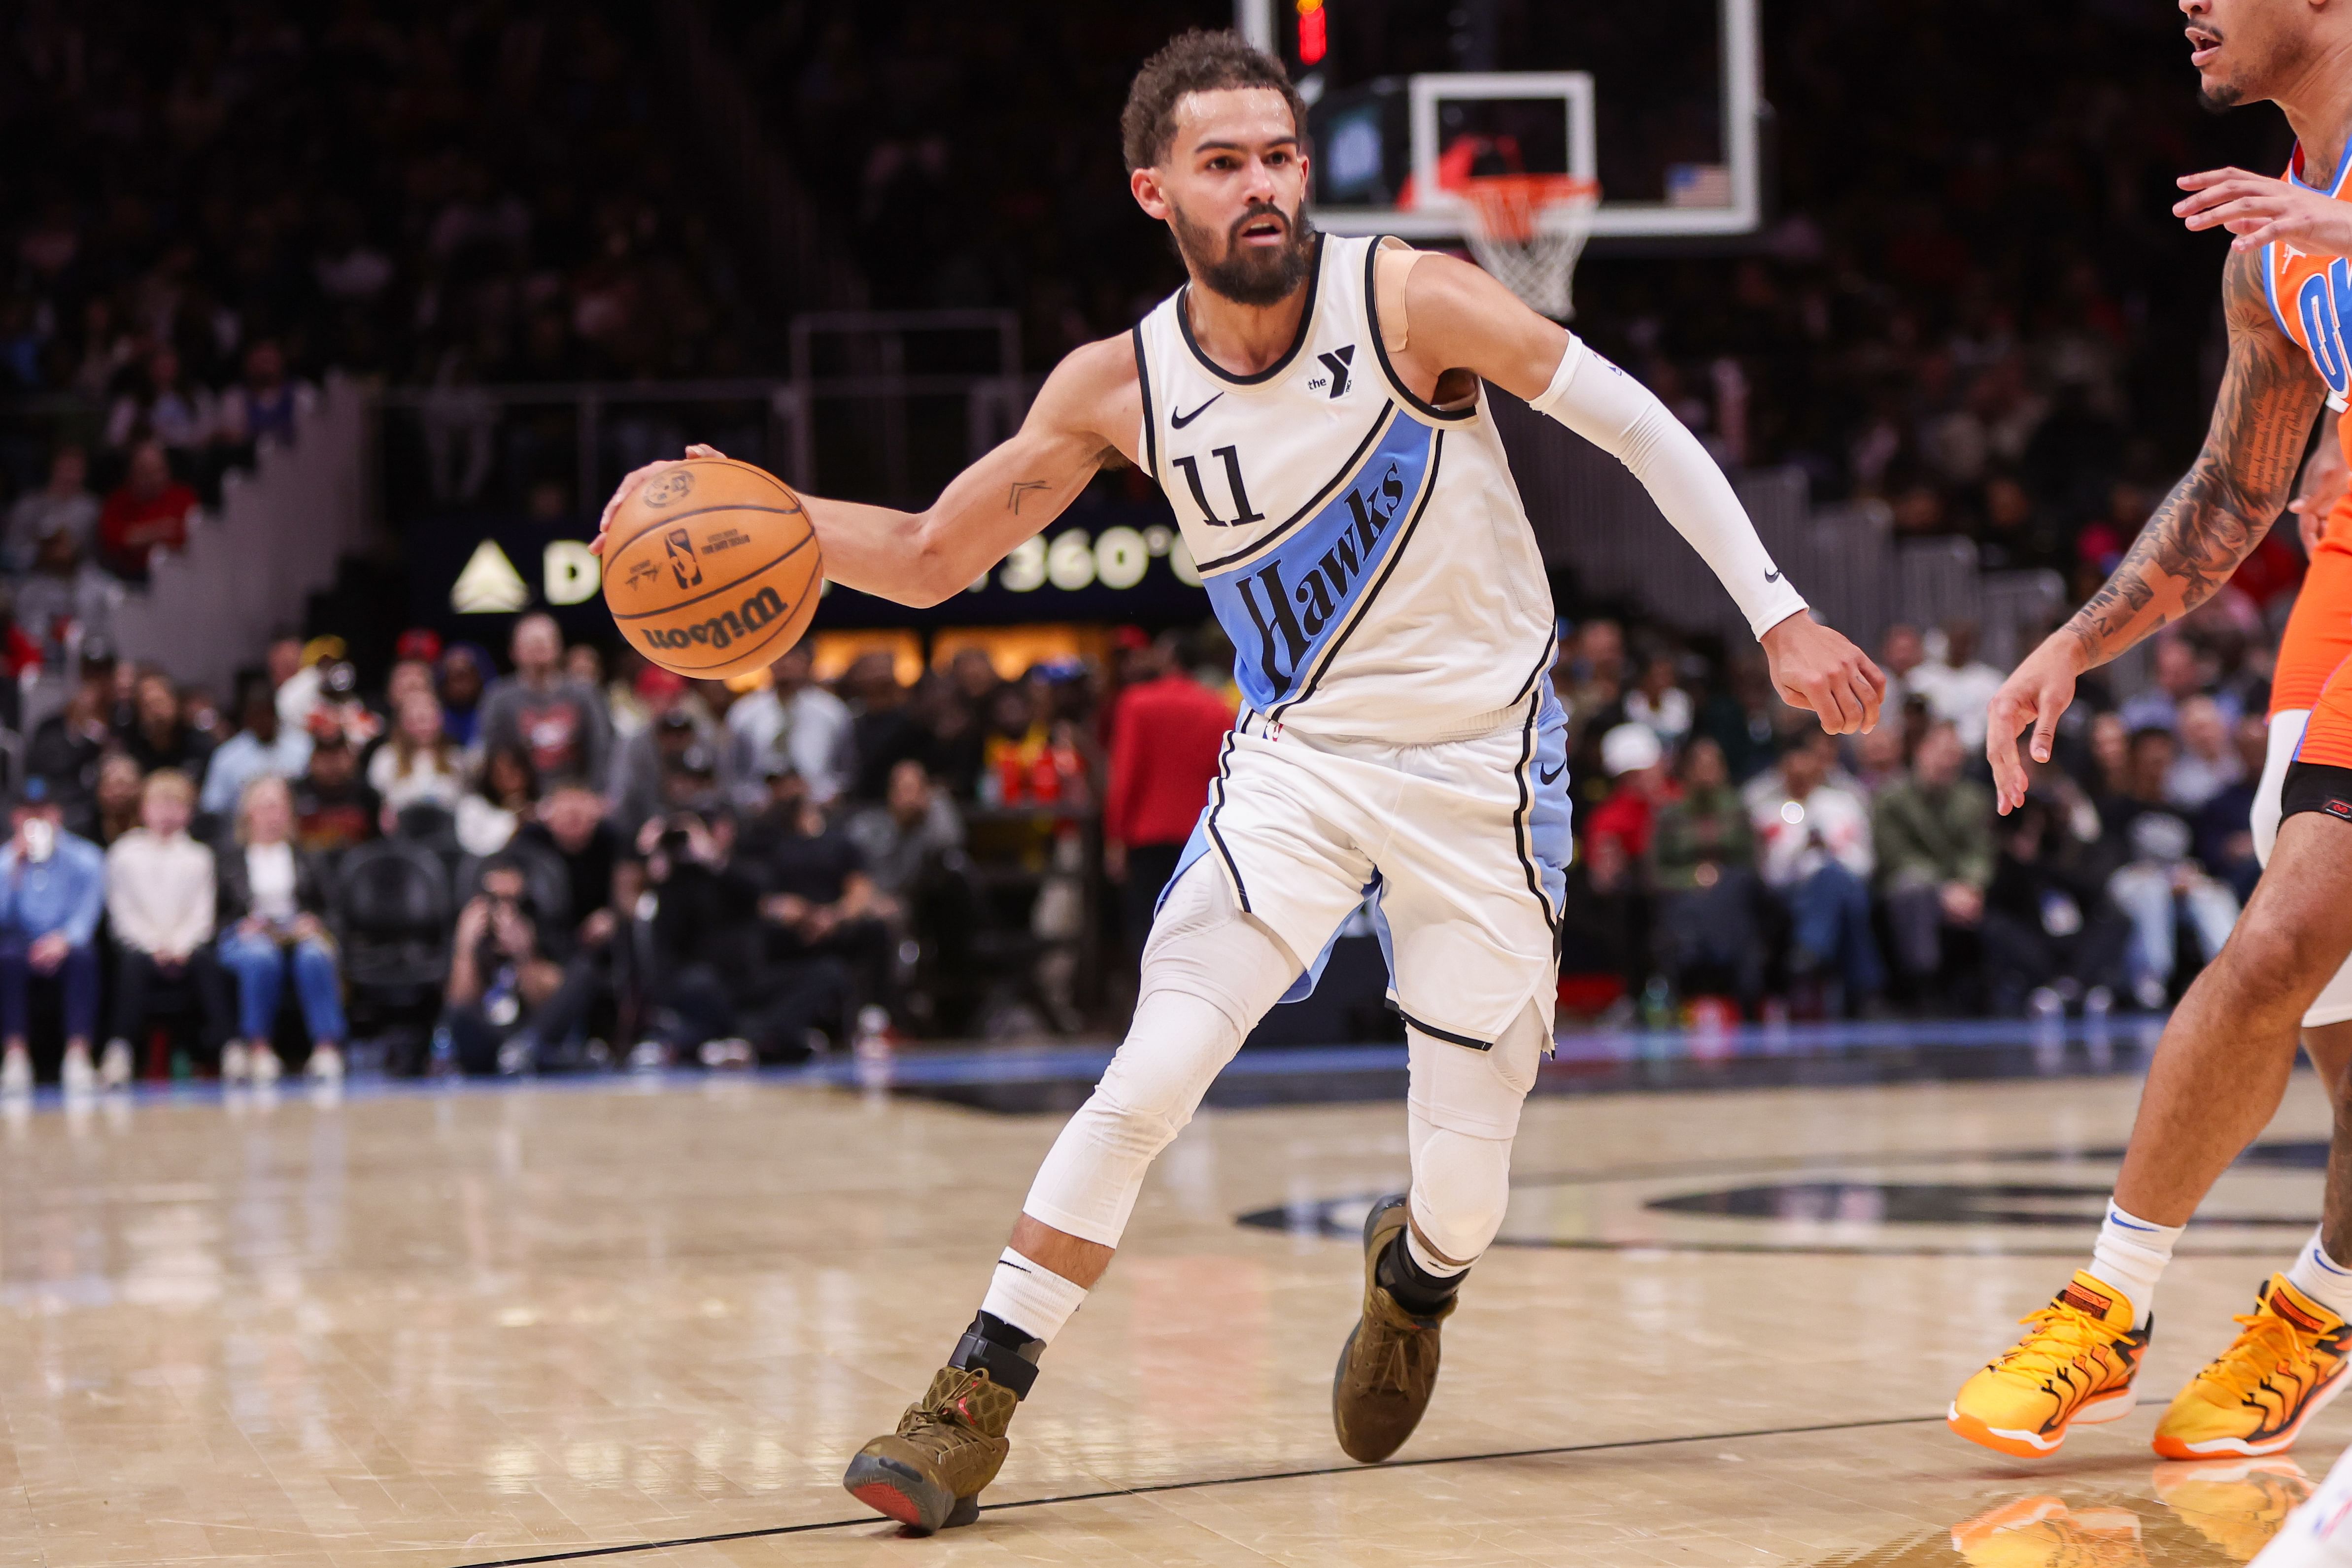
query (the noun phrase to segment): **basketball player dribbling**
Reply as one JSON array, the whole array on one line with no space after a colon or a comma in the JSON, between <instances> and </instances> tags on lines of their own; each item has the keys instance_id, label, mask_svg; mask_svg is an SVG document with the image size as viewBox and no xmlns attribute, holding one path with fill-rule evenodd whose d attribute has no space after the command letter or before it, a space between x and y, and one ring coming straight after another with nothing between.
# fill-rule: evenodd
<instances>
[{"instance_id":1,"label":"basketball player dribbling","mask_svg":"<svg viewBox=\"0 0 2352 1568\"><path fill-rule=\"evenodd\" d=\"M2273 689L2269 756L2252 824L2266 868L2223 952L2196 979L2162 1033L2121 1173L2090 1263L2029 1324L2027 1335L1961 1386L1948 1418L1959 1436L2021 1458L2054 1452L2072 1423L2116 1420L2133 1408L2135 1378L2149 1341L2151 1297L2175 1241L2212 1184L2278 1110L2301 1037L2336 1107L2324 1222L2292 1266L2263 1284L2236 1339L2173 1399L2153 1434L2156 1451L2174 1459L2264 1455L2289 1447L2311 1415L2344 1387L2352 1308L2352 1153L2346 1076L2352 1060L2352 503L2339 499L2341 451L2324 451L2300 503L2313 561L2282 648ZM2299 139L2285 178L2224 170L2186 176L2177 211L2193 230L2226 226L2234 236L2222 282L2231 353L2204 448L2101 591L2015 671L1990 704L1989 751L2004 813L2021 804L2028 786L2017 737L2030 724L2032 757L2043 763L2077 677L2194 608L2226 581L2278 516L2322 404L2342 412L2352 391L2352 182L2346 179L2352 112L2352 0L2179 0L2202 93L2217 108L2265 100L2280 104Z\"/></svg>"},{"instance_id":2,"label":"basketball player dribbling","mask_svg":"<svg viewBox=\"0 0 2352 1568\"><path fill-rule=\"evenodd\" d=\"M1502 1222L1519 1110L1551 1038L1558 920L1570 847L1565 717L1549 685L1556 627L1542 563L1487 407L1484 383L1501 386L1621 458L1720 577L1762 641L1779 692L1843 734L1876 723L1885 679L1849 641L1811 618L1697 440L1648 392L1470 264L1381 241L1318 237L1305 223L1304 108L1279 64L1232 33L1192 33L1174 40L1136 77L1121 125L1135 200L1171 228L1191 281L1125 336L1077 349L1051 374L1019 434L970 468L921 515L806 498L830 577L912 605L945 601L1054 519L1114 453L1161 483L1236 655L1244 703L1199 825L1156 911L1133 1021L1111 1067L1044 1160L974 1319L922 1397L851 1461L844 1484L866 1503L920 1531L969 1522L1008 1452L1007 1427L1045 1352L1109 1265L1150 1162L1177 1134L1257 1019L1287 993L1311 984L1335 931L1360 902L1375 910L1409 1043L1411 1190L1376 1204L1365 1227L1363 1314L1341 1352L1332 1405L1340 1446L1360 1461L1384 1458L1413 1430L1434 1384L1441 1323Z\"/></svg>"}]
</instances>

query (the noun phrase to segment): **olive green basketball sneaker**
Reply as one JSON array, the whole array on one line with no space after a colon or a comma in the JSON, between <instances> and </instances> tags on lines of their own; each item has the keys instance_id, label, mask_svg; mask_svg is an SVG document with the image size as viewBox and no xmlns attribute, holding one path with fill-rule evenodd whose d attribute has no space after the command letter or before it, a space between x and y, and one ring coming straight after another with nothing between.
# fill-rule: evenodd
<instances>
[{"instance_id":1,"label":"olive green basketball sneaker","mask_svg":"<svg viewBox=\"0 0 2352 1568\"><path fill-rule=\"evenodd\" d=\"M1019 1400L1013 1390L993 1381L986 1369L949 1366L938 1371L925 1397L906 1410L894 1432L868 1442L851 1461L844 1479L844 1487L861 1501L921 1534L971 1522L979 1516L978 1495L996 1476L1010 1450L1005 1434Z\"/></svg>"},{"instance_id":2,"label":"olive green basketball sneaker","mask_svg":"<svg viewBox=\"0 0 2352 1568\"><path fill-rule=\"evenodd\" d=\"M1457 1303L1451 1294L1425 1316L1408 1310L1381 1279L1381 1264L1391 1247L1399 1243L1409 1224L1406 1195L1400 1193L1376 1203L1367 1219L1364 1232L1365 1287L1361 1316L1342 1347L1333 1383L1333 1420L1339 1446L1351 1458L1369 1464L1387 1458L1407 1440L1428 1405L1440 1363L1440 1327Z\"/></svg>"}]
</instances>

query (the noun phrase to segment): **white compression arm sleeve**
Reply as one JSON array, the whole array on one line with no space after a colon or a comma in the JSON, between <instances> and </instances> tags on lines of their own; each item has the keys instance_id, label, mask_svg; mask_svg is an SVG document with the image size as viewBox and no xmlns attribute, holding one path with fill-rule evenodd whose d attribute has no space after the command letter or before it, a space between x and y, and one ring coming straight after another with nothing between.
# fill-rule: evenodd
<instances>
[{"instance_id":1,"label":"white compression arm sleeve","mask_svg":"<svg viewBox=\"0 0 2352 1568\"><path fill-rule=\"evenodd\" d=\"M1549 387L1529 404L1622 461L1643 485L1662 512L1714 571L1758 637L1808 605L1771 561L1727 479L1696 437L1649 390L1571 334L1566 353Z\"/></svg>"}]
</instances>

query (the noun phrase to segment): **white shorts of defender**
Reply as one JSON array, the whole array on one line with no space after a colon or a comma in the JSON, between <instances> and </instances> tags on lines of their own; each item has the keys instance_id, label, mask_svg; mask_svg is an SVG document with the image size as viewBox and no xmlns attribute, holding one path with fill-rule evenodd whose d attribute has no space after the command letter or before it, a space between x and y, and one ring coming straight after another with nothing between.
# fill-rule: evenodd
<instances>
[{"instance_id":1,"label":"white shorts of defender","mask_svg":"<svg viewBox=\"0 0 2352 1568\"><path fill-rule=\"evenodd\" d=\"M1523 703L1520 717L1480 737L1414 745L1307 736L1245 711L1227 741L1210 797L1175 874L1205 858L1227 876L1240 907L1267 925L1308 968L1284 1000L1308 994L1342 922L1368 901L1391 973L1391 997L1409 1024L1427 1036L1486 1049L1532 1000L1549 1033L1556 1007L1558 927L1571 847L1564 713L1547 685Z\"/></svg>"},{"instance_id":2,"label":"white shorts of defender","mask_svg":"<svg viewBox=\"0 0 2352 1568\"><path fill-rule=\"evenodd\" d=\"M2284 777L2296 752L2310 715L2308 710L2282 710L2270 720L2265 767L2256 791L2251 823L2258 858L2267 868L2281 819ZM2302 1018L2303 1027L2315 1028L2352 1020L2352 955L2344 963Z\"/></svg>"}]
</instances>

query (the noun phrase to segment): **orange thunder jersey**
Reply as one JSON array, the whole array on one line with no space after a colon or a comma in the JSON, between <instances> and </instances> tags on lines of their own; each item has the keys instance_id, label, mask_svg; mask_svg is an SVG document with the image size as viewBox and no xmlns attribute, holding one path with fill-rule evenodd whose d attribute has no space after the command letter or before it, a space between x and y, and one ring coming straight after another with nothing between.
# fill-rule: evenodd
<instances>
[{"instance_id":1,"label":"orange thunder jersey","mask_svg":"<svg viewBox=\"0 0 2352 1568\"><path fill-rule=\"evenodd\" d=\"M2352 490L2336 502L2325 525L2281 643L2272 687L2271 712L2314 709L2331 674L2352 654ZM2352 355L2347 355L2347 340L2352 340L2352 264L2346 258L2306 254L2274 240L2262 253L2267 300L2283 331L2308 353L2328 390L2328 406L2339 412L2336 438L2352 459L2352 414L2345 414L2352 389ZM2285 177L2303 185L2304 152L2298 143ZM2332 194L2337 200L2352 200L2341 170Z\"/></svg>"}]
</instances>

